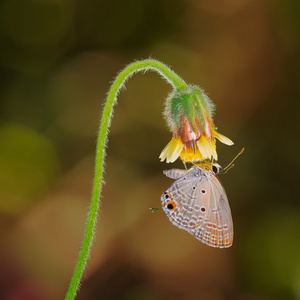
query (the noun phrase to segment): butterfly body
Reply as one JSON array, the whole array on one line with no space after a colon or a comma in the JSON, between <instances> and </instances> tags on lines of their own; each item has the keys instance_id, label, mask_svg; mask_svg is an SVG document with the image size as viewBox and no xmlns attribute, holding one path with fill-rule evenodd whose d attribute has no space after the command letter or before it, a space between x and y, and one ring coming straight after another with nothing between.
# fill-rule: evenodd
<instances>
[{"instance_id":1,"label":"butterfly body","mask_svg":"<svg viewBox=\"0 0 300 300\"><path fill-rule=\"evenodd\" d=\"M180 229L184 229L191 234L197 239L206 244L213 247L223 248L227 248L231 246L233 241L233 224L229 205L225 190L216 176L220 168L219 164L203 163L200 165L196 165L188 170L174 169L164 171L164 174L168 177L176 180L172 185L161 197L162 207L171 222Z\"/></svg>"}]
</instances>

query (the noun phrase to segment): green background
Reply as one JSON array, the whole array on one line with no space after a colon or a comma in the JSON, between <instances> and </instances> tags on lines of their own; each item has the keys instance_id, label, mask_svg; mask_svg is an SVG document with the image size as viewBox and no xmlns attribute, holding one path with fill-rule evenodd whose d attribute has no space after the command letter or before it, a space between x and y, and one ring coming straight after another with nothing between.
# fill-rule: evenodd
<instances>
[{"instance_id":1,"label":"green background","mask_svg":"<svg viewBox=\"0 0 300 300\"><path fill-rule=\"evenodd\" d=\"M163 101L172 88L155 73L138 74L131 78L120 95L110 130L101 210L92 252L78 299L164 300L223 299L263 300L268 299L300 299L300 228L299 185L300 7L299 0L275 1L249 0L163 0L117 1L89 0L5 0L0 3L0 235L0 298L5 300L18 299L63 299L78 256L90 199L93 178L96 137L105 97L111 83L119 71L136 59L155 58L169 65L188 83L201 85L217 106L214 120L219 132L233 140L236 145L229 147L217 142L219 163L224 166L245 146L245 153L237 159L234 168L220 178L227 192L233 216L235 232L234 245L229 249L210 248L171 224L161 210L153 214L147 208L160 206L160 196L173 182L161 173L165 169L184 166L179 161L173 164L161 163L157 157L172 137L162 118Z\"/></svg>"}]
</instances>

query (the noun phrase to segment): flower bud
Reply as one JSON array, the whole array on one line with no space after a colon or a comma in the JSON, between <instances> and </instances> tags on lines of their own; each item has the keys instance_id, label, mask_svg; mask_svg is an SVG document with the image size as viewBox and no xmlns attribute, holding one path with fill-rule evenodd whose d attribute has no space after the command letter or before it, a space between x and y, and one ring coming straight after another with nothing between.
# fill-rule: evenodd
<instances>
[{"instance_id":1,"label":"flower bud","mask_svg":"<svg viewBox=\"0 0 300 300\"><path fill-rule=\"evenodd\" d=\"M166 100L164 115L168 125L173 134L173 138L163 150L160 156L161 161L166 160L167 163L174 162L179 156L183 162L198 162L206 159L213 160L217 160L216 144L215 139L219 139L223 143L229 145L233 145L232 141L226 137L216 132L212 117L214 112L215 107L211 100L206 95L203 90L196 86L188 86L188 89L184 91L176 91L171 93Z\"/></svg>"}]
</instances>

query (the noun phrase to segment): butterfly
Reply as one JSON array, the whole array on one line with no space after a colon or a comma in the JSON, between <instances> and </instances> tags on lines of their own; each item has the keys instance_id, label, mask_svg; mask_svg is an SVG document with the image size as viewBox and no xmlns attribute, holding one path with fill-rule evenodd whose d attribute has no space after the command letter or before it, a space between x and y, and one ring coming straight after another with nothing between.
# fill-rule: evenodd
<instances>
[{"instance_id":1,"label":"butterfly","mask_svg":"<svg viewBox=\"0 0 300 300\"><path fill-rule=\"evenodd\" d=\"M171 222L179 228L185 230L202 242L210 246L220 248L227 248L231 246L233 242L233 224L230 207L226 193L222 185L217 176L222 167L218 164L207 161L194 166L187 170L177 169L164 170L164 174L168 177L176 180L167 191L162 194L161 199L162 207Z\"/></svg>"}]
</instances>

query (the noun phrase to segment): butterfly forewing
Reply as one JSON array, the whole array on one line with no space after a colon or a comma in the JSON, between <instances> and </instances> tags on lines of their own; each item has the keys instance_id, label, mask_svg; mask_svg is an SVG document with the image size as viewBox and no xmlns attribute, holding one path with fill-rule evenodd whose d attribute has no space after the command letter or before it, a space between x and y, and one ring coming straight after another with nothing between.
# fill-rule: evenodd
<instances>
[{"instance_id":1,"label":"butterfly forewing","mask_svg":"<svg viewBox=\"0 0 300 300\"><path fill-rule=\"evenodd\" d=\"M175 181L171 187L162 195L161 199L163 208L172 223L178 227L185 230L204 243L210 246L222 248L231 246L233 238L233 228L230 208L226 194L220 182L212 172L204 170L198 167L192 167L189 171L182 170L184 175ZM176 174L181 174L177 170Z\"/></svg>"},{"instance_id":2,"label":"butterfly forewing","mask_svg":"<svg viewBox=\"0 0 300 300\"><path fill-rule=\"evenodd\" d=\"M212 174L208 176L209 180L207 181L209 186L208 190L207 201L209 202L209 206L207 218L203 223L199 229L191 230L190 233L203 242L210 246L222 248L231 247L233 240L233 226L231 214L229 205L227 197L225 191L222 186L218 179Z\"/></svg>"}]
</instances>

